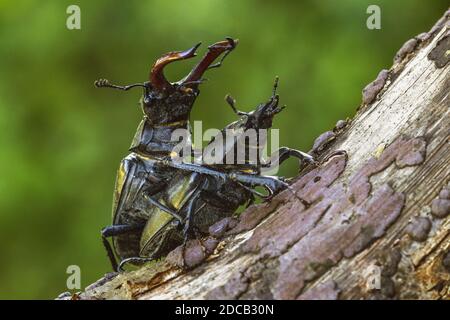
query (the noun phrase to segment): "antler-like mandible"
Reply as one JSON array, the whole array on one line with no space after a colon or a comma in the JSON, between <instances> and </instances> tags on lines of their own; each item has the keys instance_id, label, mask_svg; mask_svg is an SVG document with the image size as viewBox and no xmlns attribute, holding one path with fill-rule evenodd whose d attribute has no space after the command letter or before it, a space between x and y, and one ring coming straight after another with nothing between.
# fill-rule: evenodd
<instances>
[{"instance_id":1,"label":"antler-like mandible","mask_svg":"<svg viewBox=\"0 0 450 320\"><path fill-rule=\"evenodd\" d=\"M150 82L155 89L159 91L163 91L172 88L172 84L166 79L163 73L163 70L166 65L172 62L187 59L196 56L195 50L199 47L201 43L199 43L191 48L187 50L183 51L170 52L166 54L157 60L154 64L151 70L150 75Z\"/></svg>"},{"instance_id":2,"label":"antler-like mandible","mask_svg":"<svg viewBox=\"0 0 450 320\"><path fill-rule=\"evenodd\" d=\"M182 83L187 85L192 84L198 84L202 76L206 70L212 68L219 67L227 55L235 48L238 43L238 39L234 40L230 38L226 38L226 40L218 42L208 47L208 52L204 56L201 61L197 64L183 81ZM222 58L218 63L211 65L223 52L226 52Z\"/></svg>"}]
</instances>

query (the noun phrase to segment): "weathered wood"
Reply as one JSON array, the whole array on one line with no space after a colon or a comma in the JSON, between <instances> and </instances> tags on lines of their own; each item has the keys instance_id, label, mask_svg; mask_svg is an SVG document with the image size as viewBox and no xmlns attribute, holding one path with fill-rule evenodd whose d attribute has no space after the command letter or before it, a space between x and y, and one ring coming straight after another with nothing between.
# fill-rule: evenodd
<instances>
[{"instance_id":1,"label":"weathered wood","mask_svg":"<svg viewBox=\"0 0 450 320\"><path fill-rule=\"evenodd\" d=\"M192 241L186 251L186 263L194 267L187 271L175 266L182 261L179 250L174 252L166 259L94 284L75 297L83 299L273 299L376 299L393 298L450 299L450 189L449 180L450 174L449 55L449 10L430 32L422 34L407 42L397 54L391 69L382 71L376 80L364 89L363 102L354 118L346 122L339 121L334 129L317 138L313 151L322 162L317 168L309 168L296 179L292 187L297 197L288 190L278 195L268 203L252 206L242 214L238 221L226 220L211 228L212 236L202 241ZM379 271L380 289L371 285L375 269Z\"/></svg>"}]
</instances>

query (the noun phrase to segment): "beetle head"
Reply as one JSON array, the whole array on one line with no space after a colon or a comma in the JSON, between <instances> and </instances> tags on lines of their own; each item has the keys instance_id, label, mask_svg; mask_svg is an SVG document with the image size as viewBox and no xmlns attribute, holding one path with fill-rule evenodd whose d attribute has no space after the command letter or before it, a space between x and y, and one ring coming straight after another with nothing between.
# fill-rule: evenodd
<instances>
[{"instance_id":1,"label":"beetle head","mask_svg":"<svg viewBox=\"0 0 450 320\"><path fill-rule=\"evenodd\" d=\"M173 62L188 59L196 56L196 51L200 43L187 50L170 52L164 55L155 62L150 70L149 81L142 84L137 84L126 86L119 86L111 84L108 80L99 80L94 83L98 87L107 87L125 90L138 86L144 88L144 93L141 100L143 109L150 122L157 124L161 124L187 120L194 102L199 93L198 85L205 80L202 77L206 70L220 66L225 57L236 47L238 40L234 40L230 38L226 38L226 40L218 42L208 47L208 51L199 62L186 77L176 82L169 82L164 75L164 68L169 64ZM221 54L222 58L218 63L212 64Z\"/></svg>"},{"instance_id":2,"label":"beetle head","mask_svg":"<svg viewBox=\"0 0 450 320\"><path fill-rule=\"evenodd\" d=\"M199 93L198 86L203 81L202 76L207 69L219 66L228 53L236 47L238 40L228 39L218 42L208 47L208 51L200 61L185 78L177 82L169 82L165 77L163 72L165 67L172 62L191 58L196 56L196 51L200 43L187 50L167 53L156 61L151 69L149 82L146 83L147 87L142 100L144 112L152 121L159 123L187 120L191 109L195 100ZM216 64L211 64L223 54L222 59Z\"/></svg>"},{"instance_id":3,"label":"beetle head","mask_svg":"<svg viewBox=\"0 0 450 320\"><path fill-rule=\"evenodd\" d=\"M233 108L234 112L239 115L243 116L244 125L246 129L267 129L272 127L272 123L274 116L283 110L286 106L279 106L279 96L276 92L278 85L278 77L276 77L274 83L272 95L269 100L265 103L261 103L256 109L250 112L246 112L238 111L235 106L235 100L231 96L227 95L226 98L227 103Z\"/></svg>"}]
</instances>

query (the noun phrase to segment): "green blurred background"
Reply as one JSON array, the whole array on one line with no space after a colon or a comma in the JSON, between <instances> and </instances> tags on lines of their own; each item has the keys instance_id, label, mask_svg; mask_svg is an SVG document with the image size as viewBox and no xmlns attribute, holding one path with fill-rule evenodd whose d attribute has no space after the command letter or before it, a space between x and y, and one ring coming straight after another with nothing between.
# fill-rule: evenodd
<instances>
[{"instance_id":1,"label":"green blurred background","mask_svg":"<svg viewBox=\"0 0 450 320\"><path fill-rule=\"evenodd\" d=\"M336 121L353 115L361 99L361 89L376 76L380 69L389 68L396 50L409 38L431 27L447 8L447 1L269 1L180 0L166 1L17 1L0 0L0 292L0 298L53 298L66 290L66 267L73 264L81 266L82 288L111 270L100 240L100 229L110 223L112 194L116 170L130 143L141 116L137 104L141 91L96 90L92 82L101 76L122 84L146 81L150 65L164 52L188 48L198 41L203 41L202 53L206 46L229 35L240 39L239 47L227 58L222 68L208 72L209 82L203 84L191 120L204 120L203 128L220 128L236 118L222 99L229 92L236 98L241 109L248 110L269 96L274 76L279 74L281 102L289 107L276 118L275 126L280 128L281 144L307 151L318 134L333 127ZM66 9L72 3L81 7L81 30L67 30L66 25ZM381 6L382 30L368 30L366 9L371 3ZM186 74L196 61L185 61L169 67L166 74L169 79L177 80ZM280 172L284 175L295 175L295 163L291 161Z\"/></svg>"}]
</instances>

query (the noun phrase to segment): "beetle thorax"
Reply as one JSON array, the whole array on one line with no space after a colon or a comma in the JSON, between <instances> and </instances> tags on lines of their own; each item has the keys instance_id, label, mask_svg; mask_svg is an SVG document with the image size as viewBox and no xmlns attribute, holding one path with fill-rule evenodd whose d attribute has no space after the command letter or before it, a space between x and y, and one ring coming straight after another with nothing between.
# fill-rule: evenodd
<instances>
[{"instance_id":1,"label":"beetle thorax","mask_svg":"<svg viewBox=\"0 0 450 320\"><path fill-rule=\"evenodd\" d=\"M141 154L150 155L166 156L170 154L179 141L172 141L172 135L175 130L185 129L187 134L189 134L189 115L199 91L177 89L170 94L158 95L149 94L144 96L141 103L144 114L144 118L141 122L132 143L130 150Z\"/></svg>"}]
</instances>

